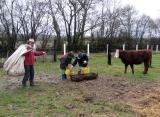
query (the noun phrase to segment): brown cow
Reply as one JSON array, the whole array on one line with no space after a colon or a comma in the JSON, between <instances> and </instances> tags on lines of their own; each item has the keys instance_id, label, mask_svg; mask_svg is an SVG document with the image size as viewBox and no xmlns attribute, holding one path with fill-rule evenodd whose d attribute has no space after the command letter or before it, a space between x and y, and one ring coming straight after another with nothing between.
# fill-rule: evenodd
<instances>
[{"instance_id":1,"label":"brown cow","mask_svg":"<svg viewBox=\"0 0 160 117\"><path fill-rule=\"evenodd\" d=\"M132 50L126 51L118 50L117 48L115 55L116 58L120 58L121 60L125 65L125 69L124 73L128 72L127 71L127 68L129 64L132 70L133 75L134 73L134 64L139 64L144 63L144 72L142 73L146 74L148 70L149 66L151 66L152 53L151 50L137 50L139 51Z\"/></svg>"}]
</instances>

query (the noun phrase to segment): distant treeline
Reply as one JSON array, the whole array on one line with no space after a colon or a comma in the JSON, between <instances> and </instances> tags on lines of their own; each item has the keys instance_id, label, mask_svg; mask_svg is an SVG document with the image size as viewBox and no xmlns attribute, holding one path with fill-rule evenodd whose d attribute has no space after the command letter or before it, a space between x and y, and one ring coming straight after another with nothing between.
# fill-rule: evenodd
<instances>
[{"instance_id":1,"label":"distant treeline","mask_svg":"<svg viewBox=\"0 0 160 117\"><path fill-rule=\"evenodd\" d=\"M98 52L105 51L107 43L111 45L111 48L122 48L122 43L126 43L126 49L133 49L138 42L140 48L144 48L148 44L152 45L159 44L160 32L160 18L154 19L144 14L139 14L137 10L132 6L128 5L124 6L122 5L120 0L23 0L23 3L19 0L0 0L0 39L1 55L8 55L14 51L18 45L20 40L24 43L30 38L34 38L37 42L41 42L37 48L46 50L52 48L53 48L54 52L54 61L56 61L56 52L62 51L63 43L67 42L67 51L73 50L75 51L86 50L86 45L89 41L90 45L90 52Z\"/></svg>"}]
</instances>

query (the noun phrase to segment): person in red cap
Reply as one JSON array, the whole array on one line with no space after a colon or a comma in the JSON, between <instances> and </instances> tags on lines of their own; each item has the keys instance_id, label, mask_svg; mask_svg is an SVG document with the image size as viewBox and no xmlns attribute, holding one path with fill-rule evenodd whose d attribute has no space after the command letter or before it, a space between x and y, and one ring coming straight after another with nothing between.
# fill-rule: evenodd
<instances>
[{"instance_id":1,"label":"person in red cap","mask_svg":"<svg viewBox=\"0 0 160 117\"><path fill-rule=\"evenodd\" d=\"M46 54L46 52L36 51L35 52L34 45L34 38L33 40L32 38L28 40L26 45L28 52L24 54L25 58L24 63L25 72L24 77L22 81L22 84L25 88L26 86L26 84L29 79L30 85L30 86L34 86L34 68L35 56L38 56Z\"/></svg>"}]
</instances>

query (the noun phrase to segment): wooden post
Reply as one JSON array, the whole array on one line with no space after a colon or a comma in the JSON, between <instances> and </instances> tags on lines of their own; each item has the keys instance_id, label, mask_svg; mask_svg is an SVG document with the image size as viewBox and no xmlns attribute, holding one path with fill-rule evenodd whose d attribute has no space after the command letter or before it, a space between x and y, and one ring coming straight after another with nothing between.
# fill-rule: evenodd
<instances>
[{"instance_id":1,"label":"wooden post","mask_svg":"<svg viewBox=\"0 0 160 117\"><path fill-rule=\"evenodd\" d=\"M147 50L149 50L149 45L147 43Z\"/></svg>"},{"instance_id":2,"label":"wooden post","mask_svg":"<svg viewBox=\"0 0 160 117\"><path fill-rule=\"evenodd\" d=\"M107 56L108 54L108 43L107 45Z\"/></svg>"},{"instance_id":3,"label":"wooden post","mask_svg":"<svg viewBox=\"0 0 160 117\"><path fill-rule=\"evenodd\" d=\"M64 56L66 53L66 44L65 42L63 46L64 48Z\"/></svg>"},{"instance_id":4,"label":"wooden post","mask_svg":"<svg viewBox=\"0 0 160 117\"><path fill-rule=\"evenodd\" d=\"M111 65L111 44L108 45L107 43L108 47L108 65Z\"/></svg>"},{"instance_id":5,"label":"wooden post","mask_svg":"<svg viewBox=\"0 0 160 117\"><path fill-rule=\"evenodd\" d=\"M125 49L125 44L123 44L123 52Z\"/></svg>"},{"instance_id":6,"label":"wooden post","mask_svg":"<svg viewBox=\"0 0 160 117\"><path fill-rule=\"evenodd\" d=\"M87 45L87 55L89 56L90 55L89 46L89 42Z\"/></svg>"},{"instance_id":7,"label":"wooden post","mask_svg":"<svg viewBox=\"0 0 160 117\"><path fill-rule=\"evenodd\" d=\"M136 44L136 51L138 51L138 44Z\"/></svg>"},{"instance_id":8,"label":"wooden post","mask_svg":"<svg viewBox=\"0 0 160 117\"><path fill-rule=\"evenodd\" d=\"M157 44L156 46L156 53L158 53L158 50L159 46Z\"/></svg>"}]
</instances>

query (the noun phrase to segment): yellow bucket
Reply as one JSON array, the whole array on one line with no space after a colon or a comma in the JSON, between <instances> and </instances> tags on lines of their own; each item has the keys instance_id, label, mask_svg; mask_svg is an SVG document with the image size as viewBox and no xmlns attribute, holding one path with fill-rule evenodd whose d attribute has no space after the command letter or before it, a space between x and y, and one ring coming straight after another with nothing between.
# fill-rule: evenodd
<instances>
[{"instance_id":1,"label":"yellow bucket","mask_svg":"<svg viewBox=\"0 0 160 117\"><path fill-rule=\"evenodd\" d=\"M81 69L81 74L86 74L90 73L90 71L89 67L85 67Z\"/></svg>"},{"instance_id":2,"label":"yellow bucket","mask_svg":"<svg viewBox=\"0 0 160 117\"><path fill-rule=\"evenodd\" d=\"M65 73L68 79L69 77L70 79L71 73L70 68L69 70L68 67L65 71Z\"/></svg>"},{"instance_id":3,"label":"yellow bucket","mask_svg":"<svg viewBox=\"0 0 160 117\"><path fill-rule=\"evenodd\" d=\"M69 78L70 78L73 73L72 69L73 67L73 65L71 64L69 64L66 69L65 72L65 73L68 79Z\"/></svg>"}]
</instances>

